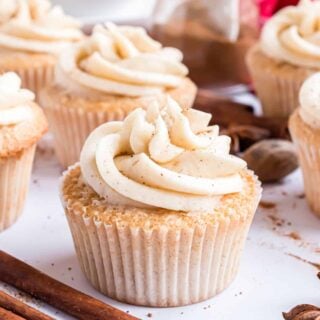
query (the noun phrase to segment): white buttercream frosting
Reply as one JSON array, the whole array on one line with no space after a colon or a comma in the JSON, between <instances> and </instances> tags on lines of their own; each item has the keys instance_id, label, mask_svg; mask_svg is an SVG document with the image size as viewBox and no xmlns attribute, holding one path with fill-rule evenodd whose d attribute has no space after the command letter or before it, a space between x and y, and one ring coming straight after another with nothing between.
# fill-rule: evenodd
<instances>
[{"instance_id":1,"label":"white buttercream frosting","mask_svg":"<svg viewBox=\"0 0 320 320\"><path fill-rule=\"evenodd\" d=\"M302 118L306 123L314 128L320 129L320 73L316 73L308 78L303 84L300 90L299 101L300 99L300 106L299 113Z\"/></svg>"},{"instance_id":2,"label":"white buttercream frosting","mask_svg":"<svg viewBox=\"0 0 320 320\"><path fill-rule=\"evenodd\" d=\"M320 61L320 1L303 0L296 6L288 6L281 10L268 20L263 29L261 35L261 48L265 54L273 58L290 63L297 66L310 67L319 69Z\"/></svg>"},{"instance_id":3,"label":"white buttercream frosting","mask_svg":"<svg viewBox=\"0 0 320 320\"><path fill-rule=\"evenodd\" d=\"M226 136L219 136L219 126L208 126L212 115L192 109L182 110L178 104L172 98L168 97L166 105L161 109L156 105L149 106L149 110L137 109L130 113L124 121L106 123L94 130L88 138L81 153L80 162L83 178L100 196L105 198L109 204L142 207L155 207L178 211L203 211L210 212L218 202L222 195L240 192L243 186L243 182L239 172L246 167L246 163L240 158L230 155L230 138Z\"/></svg>"},{"instance_id":4,"label":"white buttercream frosting","mask_svg":"<svg viewBox=\"0 0 320 320\"><path fill-rule=\"evenodd\" d=\"M26 121L31 119L33 115L31 108L28 104L33 101L35 97L34 93L26 89L21 89L21 81L18 75L12 72L8 72L0 76L0 126L13 125L23 121Z\"/></svg>"},{"instance_id":5,"label":"white buttercream frosting","mask_svg":"<svg viewBox=\"0 0 320 320\"><path fill-rule=\"evenodd\" d=\"M69 16L65 15L61 7L57 6L52 6L48 0L0 0L0 46L16 50L35 52L51 53L55 54L60 52L71 42L77 41L81 39L83 35L80 29L81 25L77 20Z\"/></svg>"},{"instance_id":6,"label":"white buttercream frosting","mask_svg":"<svg viewBox=\"0 0 320 320\"><path fill-rule=\"evenodd\" d=\"M165 89L178 87L188 73L188 69L181 62L183 57L181 52L177 49L164 47L158 42L149 37L145 30L141 27L119 26L107 22L105 26L99 25L95 27L91 36L80 43L71 47L61 55L58 67L57 74L60 74L59 80L63 80L63 77L76 84L86 88L109 94L114 94L130 96L140 96L160 93Z\"/></svg>"}]
</instances>

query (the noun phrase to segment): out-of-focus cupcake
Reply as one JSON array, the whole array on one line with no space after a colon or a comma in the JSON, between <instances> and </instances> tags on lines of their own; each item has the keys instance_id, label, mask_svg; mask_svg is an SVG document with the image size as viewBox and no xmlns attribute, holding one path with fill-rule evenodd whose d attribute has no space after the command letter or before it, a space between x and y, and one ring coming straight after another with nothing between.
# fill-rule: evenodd
<instances>
[{"instance_id":1,"label":"out-of-focus cupcake","mask_svg":"<svg viewBox=\"0 0 320 320\"><path fill-rule=\"evenodd\" d=\"M26 196L28 189L34 154L37 142L47 130L47 123L42 110L37 104L33 102L35 95L30 91L25 89L21 89L21 81L16 74L11 72L0 76L0 231L8 227L13 224L22 212Z\"/></svg>"},{"instance_id":2,"label":"out-of-focus cupcake","mask_svg":"<svg viewBox=\"0 0 320 320\"><path fill-rule=\"evenodd\" d=\"M68 45L72 42L79 41L83 36L80 29L81 25L78 21L64 14L61 8L57 6L52 6L48 0L0 0L0 72L15 71L21 78L23 86L37 93L39 89L52 81L57 57L64 49Z\"/></svg>"},{"instance_id":3,"label":"out-of-focus cupcake","mask_svg":"<svg viewBox=\"0 0 320 320\"><path fill-rule=\"evenodd\" d=\"M288 117L299 104L298 97L300 88L304 80L309 76L315 72L320 71L320 43L318 37L320 30L320 1L303 0L296 6L292 6L286 7L273 16L265 25L262 30L260 42L254 46L249 52L247 56L247 63L251 74L254 87L262 104L264 114L268 116L281 116Z\"/></svg>"},{"instance_id":4,"label":"out-of-focus cupcake","mask_svg":"<svg viewBox=\"0 0 320 320\"><path fill-rule=\"evenodd\" d=\"M320 143L320 73L316 73L306 80L302 86L300 92L300 107L291 115L289 122L289 129L294 142L297 145L299 158L304 180L305 190L307 200L312 210L320 217Z\"/></svg>"},{"instance_id":5,"label":"out-of-focus cupcake","mask_svg":"<svg viewBox=\"0 0 320 320\"><path fill-rule=\"evenodd\" d=\"M170 98L162 109L152 106L146 111L140 108L130 113L125 120L103 124L91 133L82 150L80 163L69 168L64 175L61 187L61 196L82 270L94 287L111 298L133 304L149 306L181 306L205 300L224 290L236 276L245 240L261 195L260 184L252 172L247 169L244 161L229 154L230 138L226 136L219 136L219 127L208 125L211 115L191 109L181 109L175 101Z\"/></svg>"},{"instance_id":6,"label":"out-of-focus cupcake","mask_svg":"<svg viewBox=\"0 0 320 320\"><path fill-rule=\"evenodd\" d=\"M82 145L91 131L99 125L107 121L122 120L129 112L138 107L146 108L151 103L157 102L162 104L168 94L175 98L183 107L191 107L196 94L196 87L187 76L188 70L182 63L182 54L178 49L164 47L158 42L149 37L142 27L119 26L109 23L104 27L100 25L95 27L90 38L86 39L81 43L72 47L61 56L57 67L55 83L42 91L40 97L41 104L44 108L49 120L51 130L55 137L55 145L56 153L61 164L66 167L78 161Z\"/></svg>"}]
</instances>

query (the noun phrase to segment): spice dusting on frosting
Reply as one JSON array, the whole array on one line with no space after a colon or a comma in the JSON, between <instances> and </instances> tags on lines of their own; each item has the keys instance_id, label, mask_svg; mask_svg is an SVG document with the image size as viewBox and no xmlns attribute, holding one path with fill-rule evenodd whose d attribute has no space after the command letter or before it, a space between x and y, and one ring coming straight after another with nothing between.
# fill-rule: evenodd
<instances>
[{"instance_id":1,"label":"spice dusting on frosting","mask_svg":"<svg viewBox=\"0 0 320 320\"><path fill-rule=\"evenodd\" d=\"M157 105L151 105L148 110L136 109L122 122L109 122L99 127L91 133L82 150L80 161L81 169L84 180L102 197L106 198L109 203L119 205L131 205L137 207L154 207L180 211L211 211L219 200L219 196L242 191L243 183L239 172L246 167L246 162L230 154L230 138L226 136L219 136L219 126L208 126L211 115L203 112L191 109L183 110L172 98L168 97L166 105L160 109Z\"/></svg>"},{"instance_id":2,"label":"spice dusting on frosting","mask_svg":"<svg viewBox=\"0 0 320 320\"><path fill-rule=\"evenodd\" d=\"M34 93L26 89L21 89L21 80L18 75L12 72L8 72L0 76L0 126L13 125L23 121L26 121L32 118L33 114L28 104L33 101L35 97Z\"/></svg>"},{"instance_id":3,"label":"spice dusting on frosting","mask_svg":"<svg viewBox=\"0 0 320 320\"><path fill-rule=\"evenodd\" d=\"M97 25L94 29L92 35L63 53L60 59L57 74L62 73L61 79L66 77L72 82L86 88L92 89L110 94L115 94L127 96L139 96L159 93L168 88L174 88L180 85L182 81L188 73L188 69L181 62L183 57L181 52L177 49L164 47L158 42L149 37L145 30L141 27L121 26L117 26L112 23L106 23L105 26Z\"/></svg>"}]
</instances>

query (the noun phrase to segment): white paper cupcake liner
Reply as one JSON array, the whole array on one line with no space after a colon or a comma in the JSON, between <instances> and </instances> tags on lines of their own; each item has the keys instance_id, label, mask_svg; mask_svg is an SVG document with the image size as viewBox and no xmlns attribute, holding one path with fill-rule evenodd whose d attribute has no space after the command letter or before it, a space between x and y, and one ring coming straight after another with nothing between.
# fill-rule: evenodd
<instances>
[{"instance_id":1,"label":"white paper cupcake liner","mask_svg":"<svg viewBox=\"0 0 320 320\"><path fill-rule=\"evenodd\" d=\"M252 81L258 97L261 102L264 115L270 117L288 117L299 106L299 91L301 86L305 79L317 70L312 69L295 67L289 64L279 66L278 63L270 58L264 57L257 45L252 47L246 58Z\"/></svg>"},{"instance_id":2,"label":"white paper cupcake liner","mask_svg":"<svg viewBox=\"0 0 320 320\"><path fill-rule=\"evenodd\" d=\"M86 112L81 109L71 108L64 106L58 107L45 107L44 110L49 122L49 128L54 136L54 146L57 157L61 165L65 168L79 161L80 154L83 144L90 133L98 126L108 121L113 121L122 120L126 115L124 110L119 109L113 112L99 111L94 111Z\"/></svg>"},{"instance_id":3,"label":"white paper cupcake liner","mask_svg":"<svg viewBox=\"0 0 320 320\"><path fill-rule=\"evenodd\" d=\"M304 185L305 192L307 200L311 208L316 215L320 217L320 150L320 136L318 140L315 135L311 142L308 135L304 135L302 131L299 127L301 124L297 123L297 119L293 119L290 124L290 132L292 136L293 140L296 145L298 150L299 160L303 175Z\"/></svg>"},{"instance_id":4,"label":"white paper cupcake liner","mask_svg":"<svg viewBox=\"0 0 320 320\"><path fill-rule=\"evenodd\" d=\"M268 117L287 117L298 107L299 103L299 91L301 86L305 79L305 77L301 78L297 77L293 78L286 77L282 78L275 74L268 73L263 70L257 70L252 67L251 74L255 89L259 98L260 99L264 115Z\"/></svg>"},{"instance_id":5,"label":"white paper cupcake liner","mask_svg":"<svg viewBox=\"0 0 320 320\"><path fill-rule=\"evenodd\" d=\"M28 190L35 150L35 145L23 151L22 154L16 157L11 157L3 159L0 158L0 232L13 224L18 218L21 215L25 201L26 195Z\"/></svg>"},{"instance_id":6,"label":"white paper cupcake liner","mask_svg":"<svg viewBox=\"0 0 320 320\"><path fill-rule=\"evenodd\" d=\"M17 73L20 77L22 81L22 87L28 89L32 91L36 94L36 99L41 89L49 84L53 81L54 77L54 65L49 65L47 66L32 68L33 67L27 68L5 69L1 69L0 73L12 71Z\"/></svg>"},{"instance_id":7,"label":"white paper cupcake liner","mask_svg":"<svg viewBox=\"0 0 320 320\"><path fill-rule=\"evenodd\" d=\"M97 221L69 208L65 208L76 251L82 270L92 285L103 294L120 301L136 305L159 307L168 307L188 305L211 298L226 288L236 276L243 247L254 214L259 201L261 192L257 193L256 205L252 207L252 213L243 218L236 214L231 218L222 218L215 225L197 226L190 228L170 228L166 226L158 227L153 230L146 230L142 228L124 227L116 224L108 225Z\"/></svg>"}]
</instances>

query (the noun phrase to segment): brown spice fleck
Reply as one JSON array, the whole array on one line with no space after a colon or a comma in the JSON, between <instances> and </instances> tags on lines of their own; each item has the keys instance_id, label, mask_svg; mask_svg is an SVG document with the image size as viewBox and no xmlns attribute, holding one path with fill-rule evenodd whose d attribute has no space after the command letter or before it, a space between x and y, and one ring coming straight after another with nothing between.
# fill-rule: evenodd
<instances>
[{"instance_id":1,"label":"brown spice fleck","mask_svg":"<svg viewBox=\"0 0 320 320\"><path fill-rule=\"evenodd\" d=\"M259 207L260 206L261 208L268 209L272 209L276 207L276 203L265 201L260 201Z\"/></svg>"},{"instance_id":2,"label":"brown spice fleck","mask_svg":"<svg viewBox=\"0 0 320 320\"><path fill-rule=\"evenodd\" d=\"M271 220L274 225L274 226L281 227L284 225L285 221L285 220L280 218L275 215L270 214L269 216L268 214L268 218Z\"/></svg>"},{"instance_id":3,"label":"brown spice fleck","mask_svg":"<svg viewBox=\"0 0 320 320\"><path fill-rule=\"evenodd\" d=\"M304 199L305 198L305 194L303 193L296 196L296 197L300 199Z\"/></svg>"},{"instance_id":4,"label":"brown spice fleck","mask_svg":"<svg viewBox=\"0 0 320 320\"><path fill-rule=\"evenodd\" d=\"M148 313L147 316L147 317L152 318L152 313Z\"/></svg>"},{"instance_id":5,"label":"brown spice fleck","mask_svg":"<svg viewBox=\"0 0 320 320\"><path fill-rule=\"evenodd\" d=\"M288 237L289 237L294 240L302 240L301 236L296 232L294 231L287 234L284 235Z\"/></svg>"},{"instance_id":6,"label":"brown spice fleck","mask_svg":"<svg viewBox=\"0 0 320 320\"><path fill-rule=\"evenodd\" d=\"M292 257L300 261L310 265L316 268L320 271L320 264L313 262L310 261L295 255L290 253L286 253L287 255Z\"/></svg>"}]
</instances>

